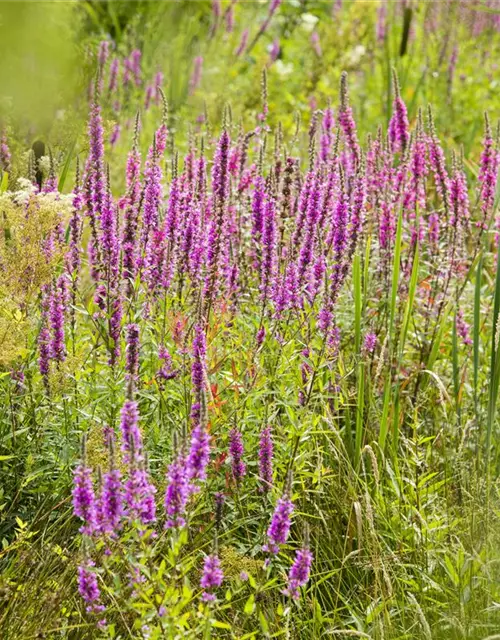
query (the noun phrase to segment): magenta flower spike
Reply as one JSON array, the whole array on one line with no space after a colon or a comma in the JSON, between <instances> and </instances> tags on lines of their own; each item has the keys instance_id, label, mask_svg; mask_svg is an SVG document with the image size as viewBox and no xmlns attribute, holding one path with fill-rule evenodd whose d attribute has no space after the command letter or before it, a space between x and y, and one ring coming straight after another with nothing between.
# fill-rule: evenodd
<instances>
[{"instance_id":1,"label":"magenta flower spike","mask_svg":"<svg viewBox=\"0 0 500 640\"><path fill-rule=\"evenodd\" d=\"M242 33L240 41L238 46L234 53L236 57L240 57L244 52L248 44L249 30L248 28L245 28Z\"/></svg>"},{"instance_id":2,"label":"magenta flower spike","mask_svg":"<svg viewBox=\"0 0 500 640\"><path fill-rule=\"evenodd\" d=\"M283 593L288 596L296 600L300 599L300 594L299 589L307 584L309 580L310 572L313 561L313 555L307 547L297 550L294 562L290 570L287 581L287 586Z\"/></svg>"},{"instance_id":3,"label":"magenta flower spike","mask_svg":"<svg viewBox=\"0 0 500 640\"><path fill-rule=\"evenodd\" d=\"M479 197L483 216L483 227L486 228L487 224L487 219L492 210L496 191L496 186L498 177L499 159L499 154L495 147L487 114L485 114L485 132L483 142L483 149L480 160L480 165L478 178L480 185Z\"/></svg>"},{"instance_id":4,"label":"magenta flower spike","mask_svg":"<svg viewBox=\"0 0 500 640\"><path fill-rule=\"evenodd\" d=\"M261 432L259 446L259 478L261 482L261 490L267 492L272 488L273 480L273 458L274 448L271 429L270 425L267 425Z\"/></svg>"},{"instance_id":5,"label":"magenta flower spike","mask_svg":"<svg viewBox=\"0 0 500 640\"><path fill-rule=\"evenodd\" d=\"M262 251L260 287L261 298L266 301L270 296L271 291L274 286L274 282L276 271L277 246L276 211L274 199L269 195L264 206L264 215L262 231Z\"/></svg>"},{"instance_id":6,"label":"magenta flower spike","mask_svg":"<svg viewBox=\"0 0 500 640\"><path fill-rule=\"evenodd\" d=\"M229 434L229 453L231 457L232 475L237 485L239 484L246 473L246 465L243 460L244 448L242 436L240 432L234 427Z\"/></svg>"},{"instance_id":7,"label":"magenta flower spike","mask_svg":"<svg viewBox=\"0 0 500 640\"><path fill-rule=\"evenodd\" d=\"M127 400L122 407L121 416L121 429L122 443L121 447L124 455L125 462L140 461L143 459L142 454L142 438L138 423L139 419L139 415L137 403L132 400Z\"/></svg>"},{"instance_id":8,"label":"magenta flower spike","mask_svg":"<svg viewBox=\"0 0 500 640\"><path fill-rule=\"evenodd\" d=\"M394 92L393 113L389 126L389 137L393 152L400 152L404 153L408 145L410 139L409 124L406 105L401 97L399 81L395 69L393 69L393 88Z\"/></svg>"},{"instance_id":9,"label":"magenta flower spike","mask_svg":"<svg viewBox=\"0 0 500 640\"><path fill-rule=\"evenodd\" d=\"M80 532L90 536L95 532L97 524L96 497L95 496L92 478L92 472L90 468L86 466L85 461L76 467L73 477L73 489L72 493L73 499L73 513L83 521Z\"/></svg>"},{"instance_id":10,"label":"magenta flower spike","mask_svg":"<svg viewBox=\"0 0 500 640\"><path fill-rule=\"evenodd\" d=\"M286 490L282 497L278 499L271 521L267 531L267 541L263 548L264 551L275 555L279 553L280 546L287 542L290 531L291 523L291 519L294 509L294 505L288 495Z\"/></svg>"},{"instance_id":11,"label":"magenta flower spike","mask_svg":"<svg viewBox=\"0 0 500 640\"><path fill-rule=\"evenodd\" d=\"M95 563L88 559L86 562L78 567L78 589L79 593L86 605L86 609L87 613L100 614L106 609L102 604L99 604L101 596L96 573L93 569ZM101 626L105 625L106 621L101 619L98 624Z\"/></svg>"},{"instance_id":12,"label":"magenta flower spike","mask_svg":"<svg viewBox=\"0 0 500 640\"><path fill-rule=\"evenodd\" d=\"M126 370L129 381L135 384L138 377L139 366L140 332L138 324L129 324L126 328Z\"/></svg>"},{"instance_id":13,"label":"magenta flower spike","mask_svg":"<svg viewBox=\"0 0 500 640\"><path fill-rule=\"evenodd\" d=\"M189 89L191 94L193 94L199 86L201 82L202 77L203 63L204 60L202 56L198 56L194 59L192 75L189 82Z\"/></svg>"},{"instance_id":14,"label":"magenta flower spike","mask_svg":"<svg viewBox=\"0 0 500 640\"><path fill-rule=\"evenodd\" d=\"M344 135L346 146L351 158L352 165L356 166L360 158L360 149L357 134L356 126L351 108L349 102L349 98L347 80L347 73L343 72L341 76L340 89L340 105L338 113L338 122Z\"/></svg>"},{"instance_id":15,"label":"magenta flower spike","mask_svg":"<svg viewBox=\"0 0 500 640\"><path fill-rule=\"evenodd\" d=\"M200 586L203 590L202 599L207 602L214 601L216 596L212 591L221 586L224 576L221 566L220 560L216 554L211 554L205 558L202 575L200 582Z\"/></svg>"},{"instance_id":16,"label":"magenta flower spike","mask_svg":"<svg viewBox=\"0 0 500 640\"><path fill-rule=\"evenodd\" d=\"M124 514L124 498L122 480L122 475L119 469L112 468L103 476L103 481L101 501L101 511L102 521L99 528L106 534L111 536L115 536L121 527L121 521Z\"/></svg>"},{"instance_id":17,"label":"magenta flower spike","mask_svg":"<svg viewBox=\"0 0 500 640\"><path fill-rule=\"evenodd\" d=\"M186 522L185 516L187 502L190 494L190 487L185 458L182 454L177 454L168 469L167 476L167 486L165 494L164 503L165 510L167 517L165 528L177 528L185 526Z\"/></svg>"},{"instance_id":18,"label":"magenta flower spike","mask_svg":"<svg viewBox=\"0 0 500 640\"><path fill-rule=\"evenodd\" d=\"M10 149L8 144L7 129L3 126L0 141L0 170L8 172L10 171L11 163L11 154Z\"/></svg>"}]
</instances>

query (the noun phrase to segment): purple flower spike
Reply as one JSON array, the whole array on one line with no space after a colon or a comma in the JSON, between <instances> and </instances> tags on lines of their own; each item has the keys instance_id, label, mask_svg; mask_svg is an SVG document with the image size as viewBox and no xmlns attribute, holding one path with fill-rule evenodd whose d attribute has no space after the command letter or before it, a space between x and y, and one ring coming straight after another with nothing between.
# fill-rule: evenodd
<instances>
[{"instance_id":1,"label":"purple flower spike","mask_svg":"<svg viewBox=\"0 0 500 640\"><path fill-rule=\"evenodd\" d=\"M282 592L297 601L300 597L299 588L305 586L309 580L310 572L313 561L313 553L307 548L297 550L295 559L288 576L288 587Z\"/></svg>"},{"instance_id":2,"label":"purple flower spike","mask_svg":"<svg viewBox=\"0 0 500 640\"><path fill-rule=\"evenodd\" d=\"M73 482L73 510L75 515L84 521L79 531L87 535L92 535L96 529L96 500L93 486L91 469L81 463L74 471Z\"/></svg>"},{"instance_id":3,"label":"purple flower spike","mask_svg":"<svg viewBox=\"0 0 500 640\"><path fill-rule=\"evenodd\" d=\"M244 448L242 434L235 428L230 431L229 438L229 452L231 457L233 477L237 484L239 483L246 473L246 465L243 461Z\"/></svg>"},{"instance_id":4,"label":"purple flower spike","mask_svg":"<svg viewBox=\"0 0 500 640\"><path fill-rule=\"evenodd\" d=\"M51 340L50 331L48 325L49 320L48 316L49 304L49 291L47 287L45 287L42 292L41 313L41 320L42 326L38 338L39 358L38 362L40 372L44 379L45 384L48 385L48 377L50 370Z\"/></svg>"},{"instance_id":5,"label":"purple flower spike","mask_svg":"<svg viewBox=\"0 0 500 640\"><path fill-rule=\"evenodd\" d=\"M10 150L8 144L7 131L5 127L2 130L0 141L0 171L10 171L11 157Z\"/></svg>"},{"instance_id":6,"label":"purple flower spike","mask_svg":"<svg viewBox=\"0 0 500 640\"><path fill-rule=\"evenodd\" d=\"M88 560L85 564L78 567L78 589L80 595L86 604L86 609L88 613L101 613L105 610L103 605L98 604L101 597L96 574L92 569L94 565L93 561ZM105 621L101 621L101 624L105 623Z\"/></svg>"},{"instance_id":7,"label":"purple flower spike","mask_svg":"<svg viewBox=\"0 0 500 640\"><path fill-rule=\"evenodd\" d=\"M363 349L364 349L365 353L371 354L374 352L376 345L377 341L377 337L375 333L367 333L365 337Z\"/></svg>"},{"instance_id":8,"label":"purple flower spike","mask_svg":"<svg viewBox=\"0 0 500 640\"><path fill-rule=\"evenodd\" d=\"M114 93L117 87L118 83L118 77L120 65L120 60L115 57L112 61L110 66L108 87L108 91L110 94Z\"/></svg>"},{"instance_id":9,"label":"purple flower spike","mask_svg":"<svg viewBox=\"0 0 500 640\"><path fill-rule=\"evenodd\" d=\"M182 527L186 525L185 514L186 506L190 491L188 477L186 471L186 463L184 457L179 454L170 465L167 474L167 487L164 502L165 510L167 515L166 528L173 528Z\"/></svg>"},{"instance_id":10,"label":"purple flower spike","mask_svg":"<svg viewBox=\"0 0 500 640\"><path fill-rule=\"evenodd\" d=\"M127 375L131 381L135 381L138 377L139 363L139 328L137 324L129 324L126 329L127 333L126 362L126 367Z\"/></svg>"},{"instance_id":11,"label":"purple flower spike","mask_svg":"<svg viewBox=\"0 0 500 640\"><path fill-rule=\"evenodd\" d=\"M457 331L458 335L462 338L462 341L465 346L473 345L473 342L470 336L470 325L465 321L462 310L458 310L456 318L456 323Z\"/></svg>"},{"instance_id":12,"label":"purple flower spike","mask_svg":"<svg viewBox=\"0 0 500 640\"><path fill-rule=\"evenodd\" d=\"M316 55L319 59L322 55L322 50L319 35L317 31L313 31L311 35L310 40L312 47Z\"/></svg>"},{"instance_id":13,"label":"purple flower spike","mask_svg":"<svg viewBox=\"0 0 500 640\"><path fill-rule=\"evenodd\" d=\"M224 577L221 567L220 560L216 554L211 554L205 558L202 576L200 582L200 587L205 590L202 595L202 599L207 602L215 600L215 594L212 593L212 590L217 588L222 584Z\"/></svg>"},{"instance_id":14,"label":"purple flower spike","mask_svg":"<svg viewBox=\"0 0 500 640\"><path fill-rule=\"evenodd\" d=\"M351 108L349 104L349 99L347 81L347 73L343 72L341 76L340 95L340 107L338 113L338 122L344 134L347 148L351 155L354 166L358 163L360 156L360 151L357 133L356 126Z\"/></svg>"},{"instance_id":15,"label":"purple flower spike","mask_svg":"<svg viewBox=\"0 0 500 640\"><path fill-rule=\"evenodd\" d=\"M261 490L266 492L269 491L272 485L273 477L273 443L271 435L271 428L269 425L262 429L259 446L259 476L262 483Z\"/></svg>"},{"instance_id":16,"label":"purple flower spike","mask_svg":"<svg viewBox=\"0 0 500 640\"><path fill-rule=\"evenodd\" d=\"M333 130L335 123L333 111L330 106L325 110L322 125L322 133L320 141L320 157L321 161L326 163L330 157L333 140Z\"/></svg>"},{"instance_id":17,"label":"purple flower spike","mask_svg":"<svg viewBox=\"0 0 500 640\"><path fill-rule=\"evenodd\" d=\"M52 339L50 349L51 357L58 362L64 362L66 354L65 343L64 320L65 303L64 296L65 283L63 279L63 275L52 287L51 291L49 312L49 316L52 332Z\"/></svg>"},{"instance_id":18,"label":"purple flower spike","mask_svg":"<svg viewBox=\"0 0 500 640\"><path fill-rule=\"evenodd\" d=\"M126 506L126 515L131 520L138 520L145 525L155 521L156 517L156 505L154 499L154 495L156 488L150 483L147 471L144 468L131 466L128 479L125 485L125 491L124 502Z\"/></svg>"},{"instance_id":19,"label":"purple flower spike","mask_svg":"<svg viewBox=\"0 0 500 640\"><path fill-rule=\"evenodd\" d=\"M241 37L240 42L234 54L236 57L240 57L246 49L248 42L249 33L249 29L247 27L242 33Z\"/></svg>"},{"instance_id":20,"label":"purple flower spike","mask_svg":"<svg viewBox=\"0 0 500 640\"><path fill-rule=\"evenodd\" d=\"M377 11L376 37L379 44L384 42L386 38L387 32L387 0L382 0Z\"/></svg>"},{"instance_id":21,"label":"purple flower spike","mask_svg":"<svg viewBox=\"0 0 500 640\"><path fill-rule=\"evenodd\" d=\"M192 383L195 396L198 402L200 393L206 388L205 374L206 342L205 333L201 325L197 324L194 329L194 337L192 347L193 353L192 376Z\"/></svg>"},{"instance_id":22,"label":"purple flower spike","mask_svg":"<svg viewBox=\"0 0 500 640\"><path fill-rule=\"evenodd\" d=\"M272 198L268 198L264 208L264 214L262 234L262 252L261 275L261 280L260 289L262 298L264 301L268 299L270 291L273 286L276 268L276 218L275 205Z\"/></svg>"},{"instance_id":23,"label":"purple flower spike","mask_svg":"<svg viewBox=\"0 0 500 640\"><path fill-rule=\"evenodd\" d=\"M191 481L196 480L204 481L208 475L206 469L209 461L210 453L210 438L204 426L200 423L194 428L192 433L190 451L187 460L187 473L188 477Z\"/></svg>"},{"instance_id":24,"label":"purple flower spike","mask_svg":"<svg viewBox=\"0 0 500 640\"><path fill-rule=\"evenodd\" d=\"M271 522L267 531L267 543L263 546L263 550L271 554L278 554L280 545L285 544L289 535L291 524L291 517L294 510L294 506L287 493L284 493L282 497L278 500Z\"/></svg>"},{"instance_id":25,"label":"purple flower spike","mask_svg":"<svg viewBox=\"0 0 500 640\"><path fill-rule=\"evenodd\" d=\"M409 124L406 106L400 95L400 88L396 72L393 68L393 82L395 98L393 105L393 114L389 126L389 137L393 152L404 152L409 144L410 137L409 128Z\"/></svg>"},{"instance_id":26,"label":"purple flower spike","mask_svg":"<svg viewBox=\"0 0 500 640\"><path fill-rule=\"evenodd\" d=\"M124 454L124 458L127 463L133 460L137 461L142 460L142 439L138 424L139 416L137 402L128 399L123 406L121 413L122 450Z\"/></svg>"},{"instance_id":27,"label":"purple flower spike","mask_svg":"<svg viewBox=\"0 0 500 640\"><path fill-rule=\"evenodd\" d=\"M121 524L121 519L124 513L123 502L123 488L121 480L121 473L119 469L112 469L105 474L103 479L102 502L102 515L103 521L101 524L101 530L110 535L115 535L119 529Z\"/></svg>"},{"instance_id":28,"label":"purple flower spike","mask_svg":"<svg viewBox=\"0 0 500 640\"><path fill-rule=\"evenodd\" d=\"M197 56L194 60L194 65L192 74L189 83L190 93L193 94L196 90L200 84L202 77L203 61L204 61L202 56Z\"/></svg>"},{"instance_id":29,"label":"purple flower spike","mask_svg":"<svg viewBox=\"0 0 500 640\"><path fill-rule=\"evenodd\" d=\"M480 166L478 178L480 185L480 197L481 207L483 214L483 227L487 228L486 220L493 207L495 196L498 175L499 155L495 148L491 132L491 127L486 113L485 115L485 133L483 143L483 149L480 160Z\"/></svg>"}]
</instances>

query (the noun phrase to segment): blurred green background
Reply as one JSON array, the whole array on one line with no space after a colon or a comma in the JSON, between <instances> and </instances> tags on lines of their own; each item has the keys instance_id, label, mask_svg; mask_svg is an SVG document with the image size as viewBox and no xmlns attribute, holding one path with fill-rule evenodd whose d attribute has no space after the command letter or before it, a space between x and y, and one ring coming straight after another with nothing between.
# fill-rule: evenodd
<instances>
[{"instance_id":1,"label":"blurred green background","mask_svg":"<svg viewBox=\"0 0 500 640\"><path fill-rule=\"evenodd\" d=\"M142 53L143 85L122 100L118 110L110 96L102 95L108 131L119 124L123 133L112 152L115 160L130 147L132 121L137 111L142 111L145 147L158 120L158 109L144 109L144 89L159 70L164 74L164 89L170 105L170 128L177 146L185 146L188 129L199 126L206 112L215 128L227 101L233 106L233 118L252 127L260 110L260 78L263 67L268 71L271 127L280 121L286 133L293 133L297 112L306 122L315 108L324 108L330 100L336 105L340 72L349 70L351 98L362 136L377 129L377 124L388 122L392 101L389 67L396 66L411 119L415 119L419 106L439 105L434 117L445 144L463 145L466 155L477 152L482 130L482 112L488 109L493 120L498 117L498 14L484 3L434 2L388 2L287 0L281 4L251 50L238 57L235 53L246 27L252 43L269 14L270 2L222 2L217 18L213 3L207 0L156 2L108 0L65 2L4 2L0 4L1 116L18 146L26 149L35 137L43 137L60 155L77 138L88 110L88 89L96 69L96 54L100 41L109 40L112 54L123 60L137 47ZM190 92L190 83L195 57L203 57L200 85ZM234 14L233 26L228 24L227 15L231 7ZM272 46L280 52L271 56ZM84 150L84 138L78 142Z\"/></svg>"}]
</instances>

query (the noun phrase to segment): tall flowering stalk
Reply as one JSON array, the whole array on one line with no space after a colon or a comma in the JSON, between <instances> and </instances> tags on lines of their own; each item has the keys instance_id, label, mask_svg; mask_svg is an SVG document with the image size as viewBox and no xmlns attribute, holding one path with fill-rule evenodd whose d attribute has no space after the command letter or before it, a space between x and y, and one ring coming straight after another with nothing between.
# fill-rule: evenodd
<instances>
[{"instance_id":1,"label":"tall flowering stalk","mask_svg":"<svg viewBox=\"0 0 500 640\"><path fill-rule=\"evenodd\" d=\"M194 427L191 436L190 450L186 461L187 469L187 475L190 481L205 481L210 453L210 441L206 421L206 390L207 386L206 375L206 340L204 328L198 323L194 330L195 334L193 341L192 386L195 401L192 408L191 414L194 423Z\"/></svg>"},{"instance_id":2,"label":"tall flowering stalk","mask_svg":"<svg viewBox=\"0 0 500 640\"><path fill-rule=\"evenodd\" d=\"M242 33L241 38L239 44L234 53L236 57L240 57L244 52L247 46L249 34L249 29L245 28Z\"/></svg>"},{"instance_id":3,"label":"tall flowering stalk","mask_svg":"<svg viewBox=\"0 0 500 640\"><path fill-rule=\"evenodd\" d=\"M153 523L156 519L156 504L154 496L156 492L155 486L150 482L148 472L143 463L136 460L132 460L129 470L128 479L125 485L124 498L124 502L126 506L126 514L130 520L134 520L139 521L143 526Z\"/></svg>"},{"instance_id":4,"label":"tall flowering stalk","mask_svg":"<svg viewBox=\"0 0 500 640\"><path fill-rule=\"evenodd\" d=\"M160 160L165 150L168 133L167 124L167 105L160 88L159 90L164 100L162 123L155 133L152 144L149 149L146 165L144 183L143 211L139 266L144 269L151 291L159 284L155 281L155 266L157 262L154 257L159 253L154 250L153 244L154 234L160 231L159 223L160 217L160 208L162 197L162 185L163 173Z\"/></svg>"},{"instance_id":5,"label":"tall flowering stalk","mask_svg":"<svg viewBox=\"0 0 500 640\"><path fill-rule=\"evenodd\" d=\"M238 486L246 473L246 465L243 460L244 448L242 434L234 427L229 434L229 451L231 458L231 465L233 478Z\"/></svg>"},{"instance_id":6,"label":"tall flowering stalk","mask_svg":"<svg viewBox=\"0 0 500 640\"><path fill-rule=\"evenodd\" d=\"M64 361L66 354L64 325L65 317L65 277L64 275L54 282L50 290L49 319L52 333L50 347L51 358L55 361L60 363Z\"/></svg>"},{"instance_id":7,"label":"tall flowering stalk","mask_svg":"<svg viewBox=\"0 0 500 640\"><path fill-rule=\"evenodd\" d=\"M208 311L212 304L217 290L217 286L220 274L222 250L226 232L226 212L229 195L230 180L229 167L230 135L225 127L219 139L214 159L212 174L212 207L213 217L210 224L208 239L207 272L204 289L205 307Z\"/></svg>"},{"instance_id":8,"label":"tall flowering stalk","mask_svg":"<svg viewBox=\"0 0 500 640\"><path fill-rule=\"evenodd\" d=\"M322 51L320 39L319 35L317 31L313 31L310 38L310 42L313 49L313 50L318 58L322 58Z\"/></svg>"},{"instance_id":9,"label":"tall flowering stalk","mask_svg":"<svg viewBox=\"0 0 500 640\"><path fill-rule=\"evenodd\" d=\"M140 461L143 459L142 452L142 438L139 426L139 415L137 403L132 400L127 400L122 408L121 415L121 425L120 425L122 441L122 450L125 462L131 462L134 460Z\"/></svg>"},{"instance_id":10,"label":"tall flowering stalk","mask_svg":"<svg viewBox=\"0 0 500 640\"><path fill-rule=\"evenodd\" d=\"M274 555L278 554L281 546L288 540L291 526L291 518L294 511L294 505L289 496L289 489L286 489L283 495L278 500L269 526L267 532L267 541L263 547L263 550Z\"/></svg>"},{"instance_id":11,"label":"tall flowering stalk","mask_svg":"<svg viewBox=\"0 0 500 640\"><path fill-rule=\"evenodd\" d=\"M161 169L159 165L159 158L156 146L156 136L148 153L148 157L146 162L144 194L141 245L141 265L147 265L149 245L152 233L158 227L160 198L162 189L161 184Z\"/></svg>"},{"instance_id":12,"label":"tall flowering stalk","mask_svg":"<svg viewBox=\"0 0 500 640\"><path fill-rule=\"evenodd\" d=\"M261 432L259 446L259 478L261 482L261 490L267 492L271 489L273 482L273 458L274 448L271 429L270 425L267 425Z\"/></svg>"},{"instance_id":13,"label":"tall flowering stalk","mask_svg":"<svg viewBox=\"0 0 500 640\"><path fill-rule=\"evenodd\" d=\"M462 161L454 158L453 168L450 186L450 195L452 214L451 225L457 225L467 232L470 230L470 207L468 191L467 180L463 167Z\"/></svg>"},{"instance_id":14,"label":"tall flowering stalk","mask_svg":"<svg viewBox=\"0 0 500 640\"><path fill-rule=\"evenodd\" d=\"M121 527L124 514L124 493L122 479L122 472L115 466L113 441L110 439L109 446L110 468L104 475L102 484L101 503L101 521L99 525L100 530L105 534L115 537L118 533Z\"/></svg>"},{"instance_id":15,"label":"tall flowering stalk","mask_svg":"<svg viewBox=\"0 0 500 640\"><path fill-rule=\"evenodd\" d=\"M104 605L100 604L101 596L96 573L94 569L95 563L88 559L86 562L78 567L78 589L79 593L86 605L86 609L87 613L102 614L105 609ZM104 626L107 620L103 619L98 622L99 627Z\"/></svg>"},{"instance_id":16,"label":"tall flowering stalk","mask_svg":"<svg viewBox=\"0 0 500 640\"><path fill-rule=\"evenodd\" d=\"M320 176L316 175L313 179L308 197L306 216L303 238L298 258L298 275L301 288L303 287L305 278L308 273L314 258L314 252L316 241L316 235L318 223L320 218L322 193Z\"/></svg>"},{"instance_id":17,"label":"tall flowering stalk","mask_svg":"<svg viewBox=\"0 0 500 640\"><path fill-rule=\"evenodd\" d=\"M360 157L360 149L357 134L356 126L352 111L349 102L349 97L347 79L347 73L343 72L341 76L340 89L340 104L338 114L338 122L345 138L346 146L351 158L351 163L356 166L359 161Z\"/></svg>"},{"instance_id":18,"label":"tall flowering stalk","mask_svg":"<svg viewBox=\"0 0 500 640\"><path fill-rule=\"evenodd\" d=\"M103 521L100 526L104 533L114 536L116 535L120 527L123 514L123 495L121 479L121 473L119 469L112 469L105 474L103 481L102 510Z\"/></svg>"},{"instance_id":19,"label":"tall flowering stalk","mask_svg":"<svg viewBox=\"0 0 500 640\"><path fill-rule=\"evenodd\" d=\"M109 362L111 366L115 365L120 354L120 343L122 316L122 294L120 286L120 248L116 207L112 199L108 167L107 186L107 192L104 206L100 217L101 235L100 239L101 245L101 255L104 260L102 272L103 281L100 290L102 294L99 298L100 304L106 312L108 320L109 346L110 357Z\"/></svg>"},{"instance_id":20,"label":"tall flowering stalk","mask_svg":"<svg viewBox=\"0 0 500 640\"><path fill-rule=\"evenodd\" d=\"M126 328L127 343L126 352L126 369L129 385L133 388L137 382L139 367L140 332L138 324L129 324Z\"/></svg>"},{"instance_id":21,"label":"tall flowering stalk","mask_svg":"<svg viewBox=\"0 0 500 640\"><path fill-rule=\"evenodd\" d=\"M377 12L376 35L377 40L379 44L384 42L386 38L387 34L387 14L388 0L382 0L378 8Z\"/></svg>"},{"instance_id":22,"label":"tall flowering stalk","mask_svg":"<svg viewBox=\"0 0 500 640\"><path fill-rule=\"evenodd\" d=\"M202 78L203 62L203 56L197 56L194 60L193 69L191 77L189 83L189 90L192 95L196 90L200 84Z\"/></svg>"},{"instance_id":23,"label":"tall flowering stalk","mask_svg":"<svg viewBox=\"0 0 500 640\"><path fill-rule=\"evenodd\" d=\"M90 536L95 532L97 524L96 499L94 491L92 476L92 470L87 466L85 458L85 440L82 447L83 449L82 462L76 467L73 477L73 489L72 493L73 499L73 513L84 522L80 528L80 532Z\"/></svg>"},{"instance_id":24,"label":"tall flowering stalk","mask_svg":"<svg viewBox=\"0 0 500 640\"><path fill-rule=\"evenodd\" d=\"M11 165L11 154L10 149L8 143L7 131L6 127L2 127L2 132L0 138L0 170L2 171L9 172Z\"/></svg>"},{"instance_id":25,"label":"tall flowering stalk","mask_svg":"<svg viewBox=\"0 0 500 640\"><path fill-rule=\"evenodd\" d=\"M165 510L167 517L165 528L176 528L185 526L186 522L186 507L190 492L189 478L186 472L186 462L182 453L178 453L168 468L167 479L167 486L165 494L164 503Z\"/></svg>"},{"instance_id":26,"label":"tall flowering stalk","mask_svg":"<svg viewBox=\"0 0 500 640\"><path fill-rule=\"evenodd\" d=\"M262 228L262 249L261 272L261 278L260 291L264 303L269 297L271 289L274 285L274 281L276 269L276 257L277 249L276 242L277 238L276 221L276 211L274 198L269 194L264 207L264 216Z\"/></svg>"},{"instance_id":27,"label":"tall flowering stalk","mask_svg":"<svg viewBox=\"0 0 500 640\"><path fill-rule=\"evenodd\" d=\"M330 330L333 321L334 307L338 297L346 272L344 265L345 255L348 244L348 236L347 231L349 219L349 204L345 186L345 180L341 171L340 178L340 195L334 212L333 221L330 231L327 237L327 251L332 253L332 265L327 286L325 288L323 303L319 315L319 325L322 331L326 333Z\"/></svg>"},{"instance_id":28,"label":"tall flowering stalk","mask_svg":"<svg viewBox=\"0 0 500 640\"><path fill-rule=\"evenodd\" d=\"M101 110L99 103L99 94L96 89L90 112L88 131L90 149L86 167L86 187L85 191L87 212L91 229L91 238L89 242L89 259L93 276L97 280L99 276L100 265L101 259L99 249L98 224L105 205L107 195L106 190L104 156L103 129Z\"/></svg>"},{"instance_id":29,"label":"tall flowering stalk","mask_svg":"<svg viewBox=\"0 0 500 640\"><path fill-rule=\"evenodd\" d=\"M322 132L320 140L320 151L319 158L323 163L327 163L330 158L331 150L332 152L333 136L333 131L335 124L333 109L329 105L324 113L322 123Z\"/></svg>"},{"instance_id":30,"label":"tall flowering stalk","mask_svg":"<svg viewBox=\"0 0 500 640\"><path fill-rule=\"evenodd\" d=\"M492 213L498 176L499 158L498 150L495 147L488 116L485 112L485 130L483 142L483 148L480 160L480 165L478 179L480 185L479 198L481 206L482 215L482 219L480 223L486 230L488 217Z\"/></svg>"},{"instance_id":31,"label":"tall flowering stalk","mask_svg":"<svg viewBox=\"0 0 500 640\"><path fill-rule=\"evenodd\" d=\"M120 61L118 57L114 57L110 65L108 84L108 93L112 94L116 91L118 84L118 80L120 68Z\"/></svg>"},{"instance_id":32,"label":"tall flowering stalk","mask_svg":"<svg viewBox=\"0 0 500 640\"><path fill-rule=\"evenodd\" d=\"M124 221L122 237L123 266L122 275L127 283L127 293L130 297L133 289L133 283L137 270L137 238L139 222L139 217L141 186L140 171L141 173L141 155L139 149L139 140L140 122L139 115L137 115L135 124L134 139L132 151L128 155L126 171L127 193L120 206L124 209Z\"/></svg>"},{"instance_id":33,"label":"tall flowering stalk","mask_svg":"<svg viewBox=\"0 0 500 640\"><path fill-rule=\"evenodd\" d=\"M75 327L75 310L81 263L81 253L82 221L81 214L83 206L83 197L81 189L80 179L79 162L77 157L77 163L75 185L73 192L73 209L69 224L70 232L70 245L66 257L66 267L71 279L71 310L70 310L72 330L74 335Z\"/></svg>"},{"instance_id":34,"label":"tall flowering stalk","mask_svg":"<svg viewBox=\"0 0 500 640\"><path fill-rule=\"evenodd\" d=\"M216 595L212 592L223 583L224 575L221 566L220 560L216 554L211 554L205 558L202 575L200 582L200 587L204 590L202 594L202 599L207 602L214 601Z\"/></svg>"},{"instance_id":35,"label":"tall flowering stalk","mask_svg":"<svg viewBox=\"0 0 500 640\"><path fill-rule=\"evenodd\" d=\"M426 153L425 135L422 116L421 112L419 112L414 142L411 149L409 166L410 172L410 178L408 187L404 199L403 206L407 209L411 210L412 217L415 217L417 208L424 213L426 206L426 198L425 179L428 173L427 152Z\"/></svg>"},{"instance_id":36,"label":"tall flowering stalk","mask_svg":"<svg viewBox=\"0 0 500 640\"><path fill-rule=\"evenodd\" d=\"M261 37L267 31L273 17L277 11L281 4L282 0L270 0L268 13L265 19L262 23L254 38L248 46L245 52L249 53L254 47L257 42Z\"/></svg>"},{"instance_id":37,"label":"tall flowering stalk","mask_svg":"<svg viewBox=\"0 0 500 640\"><path fill-rule=\"evenodd\" d=\"M309 580L310 572L313 561L313 555L308 547L297 550L294 562L290 570L287 581L287 586L283 593L296 600L300 599L300 594L299 589L307 584Z\"/></svg>"},{"instance_id":38,"label":"tall flowering stalk","mask_svg":"<svg viewBox=\"0 0 500 640\"><path fill-rule=\"evenodd\" d=\"M122 407L120 428L121 432L123 459L128 466L128 478L124 486L124 512L130 521L138 521L145 526L156 520L156 504L154 496L157 488L150 481L146 462L146 457L143 452L142 437L139 425L139 415L137 403L132 400L127 400Z\"/></svg>"},{"instance_id":39,"label":"tall flowering stalk","mask_svg":"<svg viewBox=\"0 0 500 640\"><path fill-rule=\"evenodd\" d=\"M401 96L399 82L395 69L393 69L393 85L394 93L393 114L389 126L389 137L393 152L400 152L404 153L409 143L410 137L409 128L409 124L406 106Z\"/></svg>"},{"instance_id":40,"label":"tall flowering stalk","mask_svg":"<svg viewBox=\"0 0 500 640\"><path fill-rule=\"evenodd\" d=\"M48 387L48 378L50 370L51 346L51 339L49 325L49 313L50 299L49 295L50 289L47 285L42 289L41 312L41 326L38 338L39 359L38 361L40 373L43 377L46 387Z\"/></svg>"}]
</instances>

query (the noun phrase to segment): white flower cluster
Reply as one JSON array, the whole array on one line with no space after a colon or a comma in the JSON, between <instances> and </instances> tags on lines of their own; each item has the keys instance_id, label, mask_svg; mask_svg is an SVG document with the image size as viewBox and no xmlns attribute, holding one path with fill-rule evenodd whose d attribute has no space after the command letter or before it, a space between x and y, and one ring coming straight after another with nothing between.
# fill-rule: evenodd
<instances>
[{"instance_id":1,"label":"white flower cluster","mask_svg":"<svg viewBox=\"0 0 500 640\"><path fill-rule=\"evenodd\" d=\"M45 156L41 156L38 160L38 166L44 177L47 177L50 173L50 157L47 155L43 155Z\"/></svg>"},{"instance_id":2,"label":"white flower cluster","mask_svg":"<svg viewBox=\"0 0 500 640\"><path fill-rule=\"evenodd\" d=\"M0 195L0 204L13 203L19 205L23 205L27 204L30 198L35 195L41 204L50 205L56 202L58 209L61 209L61 213L67 212L71 212L74 194L62 194L56 191L48 193L38 193L37 186L32 183L28 178L20 177L17 181L18 189L14 191L6 191Z\"/></svg>"}]
</instances>

